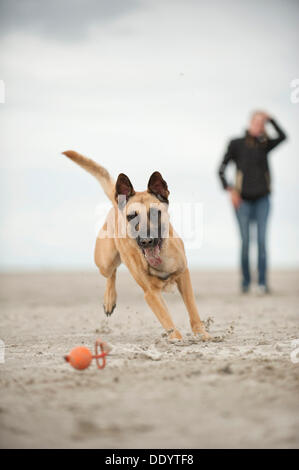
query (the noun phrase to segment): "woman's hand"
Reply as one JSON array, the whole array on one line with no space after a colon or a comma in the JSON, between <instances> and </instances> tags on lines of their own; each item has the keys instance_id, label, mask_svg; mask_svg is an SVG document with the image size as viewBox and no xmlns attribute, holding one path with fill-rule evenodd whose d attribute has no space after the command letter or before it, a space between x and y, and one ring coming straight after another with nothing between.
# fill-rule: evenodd
<instances>
[{"instance_id":1,"label":"woman's hand","mask_svg":"<svg viewBox=\"0 0 299 470\"><path fill-rule=\"evenodd\" d=\"M242 201L240 194L233 188L228 188L228 189L230 195L231 201L235 209L238 209Z\"/></svg>"}]
</instances>

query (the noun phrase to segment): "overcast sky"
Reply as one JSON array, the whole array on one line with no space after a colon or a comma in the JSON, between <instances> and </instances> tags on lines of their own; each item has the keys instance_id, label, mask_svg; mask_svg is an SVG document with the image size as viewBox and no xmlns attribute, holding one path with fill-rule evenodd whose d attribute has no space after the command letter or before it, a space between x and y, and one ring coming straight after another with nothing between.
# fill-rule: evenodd
<instances>
[{"instance_id":1,"label":"overcast sky","mask_svg":"<svg viewBox=\"0 0 299 470\"><path fill-rule=\"evenodd\" d=\"M170 202L200 202L203 212L202 232L203 239L200 247L187 249L189 262L194 267L237 267L239 241L236 224L226 193L222 191L217 176L217 169L229 139L243 134L251 109L264 108L276 118L290 138L269 155L274 187L270 228L270 262L272 266L299 266L298 246L299 232L298 208L299 104L290 103L291 81L299 76L298 32L299 2L295 0L210 1L180 0L59 0L52 1L22 0L0 0L0 79L4 80L6 89L5 103L0 105L1 205L0 269L63 268L92 268L97 208L106 201L103 191L94 180L59 153L71 147L97 160L115 176L121 172L128 174L136 190L144 190L151 172L159 169L170 186Z\"/></svg>"}]
</instances>

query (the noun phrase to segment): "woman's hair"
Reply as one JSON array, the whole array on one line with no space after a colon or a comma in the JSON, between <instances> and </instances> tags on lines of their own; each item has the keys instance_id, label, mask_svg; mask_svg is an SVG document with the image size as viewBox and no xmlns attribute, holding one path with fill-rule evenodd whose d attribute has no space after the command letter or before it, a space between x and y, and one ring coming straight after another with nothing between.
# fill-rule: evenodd
<instances>
[{"instance_id":1,"label":"woman's hair","mask_svg":"<svg viewBox=\"0 0 299 470\"><path fill-rule=\"evenodd\" d=\"M268 140L269 138L267 134L265 128L263 132L257 139L253 137L247 131L246 138L246 144L251 147L259 145L264 146ZM260 114L264 115L264 111L260 110L255 110L250 113L250 122L256 116Z\"/></svg>"},{"instance_id":2,"label":"woman's hair","mask_svg":"<svg viewBox=\"0 0 299 470\"><path fill-rule=\"evenodd\" d=\"M264 111L260 110L255 110L251 112L250 115L250 119L251 119L257 115L260 114L265 114Z\"/></svg>"}]
</instances>

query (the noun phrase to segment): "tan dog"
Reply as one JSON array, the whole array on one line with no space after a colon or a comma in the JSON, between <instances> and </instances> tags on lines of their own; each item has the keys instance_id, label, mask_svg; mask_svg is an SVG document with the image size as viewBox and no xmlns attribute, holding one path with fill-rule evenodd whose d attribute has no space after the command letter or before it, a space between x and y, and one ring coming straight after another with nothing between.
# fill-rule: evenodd
<instances>
[{"instance_id":1,"label":"tan dog","mask_svg":"<svg viewBox=\"0 0 299 470\"><path fill-rule=\"evenodd\" d=\"M147 190L142 192L135 192L129 178L121 172L115 184L107 170L91 160L73 151L65 151L64 154L94 176L100 183L113 206L108 214L105 224L100 231L96 240L95 253L95 262L102 275L108 278L104 298L104 308L106 315L111 315L116 305L116 291L115 287L116 271L121 262L125 264L136 281L144 291L145 300L153 311L163 327L167 332L170 339L181 339L182 337L173 322L161 294L170 284L176 283L189 313L190 323L194 334L199 335L205 340L210 338L199 317L186 259L183 242L178 236L169 222L168 211L168 199L169 193L167 185L159 172L154 172L149 180Z\"/></svg>"}]
</instances>

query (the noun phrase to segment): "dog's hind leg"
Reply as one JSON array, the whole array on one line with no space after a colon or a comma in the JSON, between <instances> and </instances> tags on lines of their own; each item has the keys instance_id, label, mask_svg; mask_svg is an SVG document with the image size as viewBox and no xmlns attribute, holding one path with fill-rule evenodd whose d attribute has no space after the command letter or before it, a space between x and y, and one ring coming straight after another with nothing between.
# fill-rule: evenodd
<instances>
[{"instance_id":1,"label":"dog's hind leg","mask_svg":"<svg viewBox=\"0 0 299 470\"><path fill-rule=\"evenodd\" d=\"M104 230L106 230L106 224L104 224L103 228L102 228L96 241L95 252L95 262L100 271L103 276L107 278L106 288L104 296L104 305L103 303L104 310L107 316L111 315L116 305L116 299L117 297L115 285L117 267L121 264L120 256L116 247L114 238L103 237Z\"/></svg>"},{"instance_id":2,"label":"dog's hind leg","mask_svg":"<svg viewBox=\"0 0 299 470\"><path fill-rule=\"evenodd\" d=\"M188 268L176 279L177 285L184 302L188 311L191 327L194 334L200 334L204 340L210 339L210 335L206 331L204 326L200 319L196 303L192 285L190 275Z\"/></svg>"}]
</instances>

